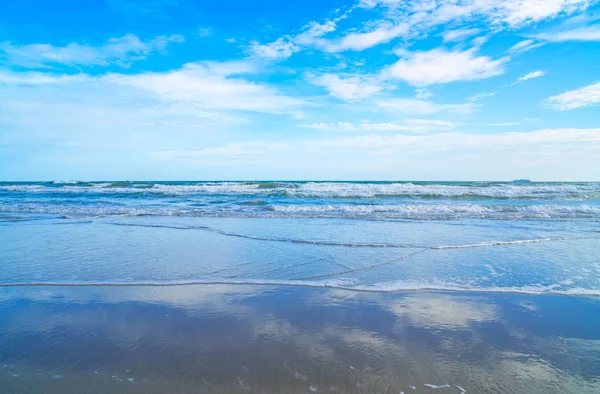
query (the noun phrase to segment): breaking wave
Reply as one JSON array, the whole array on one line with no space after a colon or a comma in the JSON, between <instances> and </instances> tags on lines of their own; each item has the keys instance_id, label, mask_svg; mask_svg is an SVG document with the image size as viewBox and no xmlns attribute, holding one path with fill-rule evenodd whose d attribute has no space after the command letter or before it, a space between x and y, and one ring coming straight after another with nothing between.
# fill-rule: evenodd
<instances>
[{"instance_id":1,"label":"breaking wave","mask_svg":"<svg viewBox=\"0 0 600 394\"><path fill-rule=\"evenodd\" d=\"M207 205L202 207L154 206L136 207L106 204L88 204L84 205L44 203L28 203L0 204L0 213L14 214L18 213L100 217L107 216L171 216L194 217L316 217L370 218L411 219L425 220L474 218L483 219L557 219L580 218L600 218L600 206L583 204L571 205L542 204L530 205L496 204L485 205L481 204L419 204L375 205L359 204L337 205L270 204L265 201L243 201L237 204L221 205Z\"/></svg>"},{"instance_id":2,"label":"breaking wave","mask_svg":"<svg viewBox=\"0 0 600 394\"><path fill-rule=\"evenodd\" d=\"M478 182L455 183L447 182L402 182L390 183L330 182L167 182L74 182L24 183L0 183L0 191L10 192L43 193L129 194L142 193L172 196L213 194L238 195L277 195L302 198L366 198L389 197L441 198L519 199L567 199L584 200L600 198L600 183L529 183L525 184Z\"/></svg>"}]
</instances>

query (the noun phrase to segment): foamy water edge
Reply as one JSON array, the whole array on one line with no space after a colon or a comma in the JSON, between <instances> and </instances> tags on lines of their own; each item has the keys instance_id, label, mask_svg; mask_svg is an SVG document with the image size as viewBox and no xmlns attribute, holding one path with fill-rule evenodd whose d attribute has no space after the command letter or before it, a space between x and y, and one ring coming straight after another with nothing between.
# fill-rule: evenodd
<instances>
[{"instance_id":1,"label":"foamy water edge","mask_svg":"<svg viewBox=\"0 0 600 394\"><path fill-rule=\"evenodd\" d=\"M575 288L562 290L558 289L559 285L539 286L505 287L491 287L487 288L471 286L407 281L382 282L377 284L367 285L352 285L347 281L342 280L336 281L275 280L263 280L259 279L245 280L200 280L166 281L145 281L125 282L111 281L45 282L1 283L0 287L8 288L25 287L168 287L210 285L228 285L287 286L295 286L315 288L328 288L352 291L382 293L435 291L446 292L475 293L507 293L535 295L581 296L600 297L600 289Z\"/></svg>"}]
</instances>

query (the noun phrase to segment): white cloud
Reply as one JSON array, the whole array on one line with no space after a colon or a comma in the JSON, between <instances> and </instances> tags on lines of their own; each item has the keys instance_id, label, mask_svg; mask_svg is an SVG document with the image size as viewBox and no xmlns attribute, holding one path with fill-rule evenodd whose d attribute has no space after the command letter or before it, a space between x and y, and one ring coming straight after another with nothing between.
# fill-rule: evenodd
<instances>
[{"instance_id":1,"label":"white cloud","mask_svg":"<svg viewBox=\"0 0 600 394\"><path fill-rule=\"evenodd\" d=\"M152 99L165 103L181 105L185 103L190 111L247 111L263 113L299 115L300 108L306 104L302 99L294 98L283 94L270 85L252 82L241 76L258 71L253 63L245 61L234 61L232 62L212 62L190 63L177 70L165 72L149 72L138 74L126 74L110 73L92 77L84 74L69 75L32 72L22 73L0 73L0 83L10 85L30 85L32 89L40 85L53 85L60 89L93 93L98 86L113 90L117 93L125 94L142 103ZM77 102L77 93L71 98Z\"/></svg>"},{"instance_id":2,"label":"white cloud","mask_svg":"<svg viewBox=\"0 0 600 394\"><path fill-rule=\"evenodd\" d=\"M319 75L315 75L310 73L305 76L308 81L315 85L323 87L328 91L331 96L348 101L354 101L370 97L382 91L387 88L384 84L375 77L371 76L355 74L356 75L334 74L327 73Z\"/></svg>"},{"instance_id":3,"label":"white cloud","mask_svg":"<svg viewBox=\"0 0 600 394\"><path fill-rule=\"evenodd\" d=\"M559 31L553 32L542 33L535 36L537 39L549 42L553 42L555 43L559 42L574 41L600 41L600 25L593 25L595 26L584 27L568 30Z\"/></svg>"},{"instance_id":4,"label":"white cloud","mask_svg":"<svg viewBox=\"0 0 600 394\"><path fill-rule=\"evenodd\" d=\"M251 41L248 51L251 55L256 57L277 60L287 59L295 53L300 51L303 46L308 46L313 45L320 40L320 37L330 32L335 31L336 27L335 21L327 21L322 24L312 21L303 28L301 33L295 36L287 35L283 36L272 42L267 44L261 44L257 41Z\"/></svg>"},{"instance_id":5,"label":"white cloud","mask_svg":"<svg viewBox=\"0 0 600 394\"><path fill-rule=\"evenodd\" d=\"M553 96L545 100L545 105L552 108L560 110L570 110L578 108L596 105L600 103L600 82L595 84L594 84L570 91L564 93L559 95Z\"/></svg>"},{"instance_id":6,"label":"white cloud","mask_svg":"<svg viewBox=\"0 0 600 394\"><path fill-rule=\"evenodd\" d=\"M224 62L208 61L186 64L183 68L195 69L203 69L208 74L223 76L231 76L256 73L261 70L256 63L244 60L238 61L226 61Z\"/></svg>"},{"instance_id":7,"label":"white cloud","mask_svg":"<svg viewBox=\"0 0 600 394\"><path fill-rule=\"evenodd\" d=\"M421 100L425 100L430 98L434 95L433 94L429 89L423 88L417 88L415 98Z\"/></svg>"},{"instance_id":8,"label":"white cloud","mask_svg":"<svg viewBox=\"0 0 600 394\"><path fill-rule=\"evenodd\" d=\"M414 86L425 86L453 82L483 79L499 75L504 73L504 66L508 59L504 58L494 60L486 56L477 56L475 48L462 51L449 51L444 48L437 48L430 51L407 53L406 58L401 59L384 71L386 77L405 81Z\"/></svg>"},{"instance_id":9,"label":"white cloud","mask_svg":"<svg viewBox=\"0 0 600 394\"><path fill-rule=\"evenodd\" d=\"M546 44L544 43L537 42L534 40L530 39L526 39L512 46L508 51L508 53L512 54L516 54L523 53L528 51L542 46Z\"/></svg>"},{"instance_id":10,"label":"white cloud","mask_svg":"<svg viewBox=\"0 0 600 394\"><path fill-rule=\"evenodd\" d=\"M385 135L371 135L351 137L342 140L338 139L330 142L320 141L315 143L323 143L327 146L335 145L348 147L352 146L365 149L374 148L402 146L406 148L406 144L413 144L414 149L435 152L439 150L454 150L469 151L480 148L491 148L499 150L506 149L515 149L519 147L556 145L562 147L564 143L577 143L586 144L593 143L595 147L600 149L600 129L543 129L529 132L510 132L490 134L473 134L458 132L437 133L417 136L400 134L391 136Z\"/></svg>"},{"instance_id":11,"label":"white cloud","mask_svg":"<svg viewBox=\"0 0 600 394\"><path fill-rule=\"evenodd\" d=\"M505 25L511 28L516 28L531 23L553 18L562 15L569 15L586 9L597 2L597 0L449 0L416 0L410 1L388 0L361 0L359 6L366 8L385 7L389 9L388 16L400 15L416 21L424 22L430 26L438 25L452 21L466 21L475 18L482 18L495 25Z\"/></svg>"},{"instance_id":12,"label":"white cloud","mask_svg":"<svg viewBox=\"0 0 600 394\"><path fill-rule=\"evenodd\" d=\"M58 47L48 44L32 44L20 46L7 42L1 43L0 48L6 63L25 67L42 68L59 65L74 66L106 66L110 64L115 64L126 68L133 61L145 59L152 52L164 50L171 42L184 42L184 37L179 35L160 36L148 41L142 41L134 34L128 34L122 37L109 39L103 46L95 47L87 44L71 43L63 47Z\"/></svg>"},{"instance_id":13,"label":"white cloud","mask_svg":"<svg viewBox=\"0 0 600 394\"><path fill-rule=\"evenodd\" d=\"M385 24L375 29L365 32L356 32L350 33L340 39L334 40L320 40L316 42L316 47L326 52L340 52L348 50L361 51L383 43L386 43L399 36L409 31L408 25L404 24L393 25L386 22Z\"/></svg>"},{"instance_id":14,"label":"white cloud","mask_svg":"<svg viewBox=\"0 0 600 394\"><path fill-rule=\"evenodd\" d=\"M470 103L474 103L482 99L496 95L497 92L487 92L485 93L480 93L469 97L466 101Z\"/></svg>"},{"instance_id":15,"label":"white cloud","mask_svg":"<svg viewBox=\"0 0 600 394\"><path fill-rule=\"evenodd\" d=\"M338 18L323 24L313 22L303 28L304 32L294 37L288 37L288 46L292 44L299 48L312 46L326 52L361 51L390 41L399 37L406 39L425 35L431 30L447 24L454 26L473 21L485 22L493 32L507 28L516 29L528 24L576 13L586 9L599 0L415 0L411 1L389 0L361 0L357 6L379 14L374 18L369 18L361 27L346 32L339 37L329 39L321 38L326 34L334 32L337 27L336 22L346 17L348 13ZM449 31L444 34L444 42L460 41L481 31L475 28L464 28ZM480 46L487 40L486 36L475 39L474 45Z\"/></svg>"},{"instance_id":16,"label":"white cloud","mask_svg":"<svg viewBox=\"0 0 600 394\"><path fill-rule=\"evenodd\" d=\"M496 127L505 127L516 126L522 124L519 122L499 122L497 123L490 123L486 124L489 126Z\"/></svg>"},{"instance_id":17,"label":"white cloud","mask_svg":"<svg viewBox=\"0 0 600 394\"><path fill-rule=\"evenodd\" d=\"M458 125L452 122L440 120L414 119L405 119L403 123L394 123L390 122L376 123L372 123L367 121L363 121L358 123L345 122L321 123L314 123L302 125L302 127L319 130L330 131L343 132L347 131L352 132L360 131L371 132L387 132L396 131L423 132L435 130L439 131L452 129Z\"/></svg>"},{"instance_id":18,"label":"white cloud","mask_svg":"<svg viewBox=\"0 0 600 394\"><path fill-rule=\"evenodd\" d=\"M458 113L468 114L473 112L475 108L475 105L470 103L460 104L440 104L429 101L415 99L399 98L376 100L375 105L383 109L393 112L407 113L423 115L441 112Z\"/></svg>"},{"instance_id":19,"label":"white cloud","mask_svg":"<svg viewBox=\"0 0 600 394\"><path fill-rule=\"evenodd\" d=\"M471 43L474 47L479 48L482 46L489 40L490 36L479 36L481 37L477 37L472 40L471 39Z\"/></svg>"},{"instance_id":20,"label":"white cloud","mask_svg":"<svg viewBox=\"0 0 600 394\"><path fill-rule=\"evenodd\" d=\"M520 82L525 81L531 79L538 78L543 76L547 73L545 71L539 70L527 74L524 76L517 79L517 82Z\"/></svg>"},{"instance_id":21,"label":"white cloud","mask_svg":"<svg viewBox=\"0 0 600 394\"><path fill-rule=\"evenodd\" d=\"M528 80L538 78L543 76L546 75L546 72L542 70L536 70L538 71L531 72L521 77L520 77L512 83L505 86L513 86Z\"/></svg>"},{"instance_id":22,"label":"white cloud","mask_svg":"<svg viewBox=\"0 0 600 394\"><path fill-rule=\"evenodd\" d=\"M417 126L425 128L448 129L452 129L458 126L458 124L453 122L441 120L427 119L420 119L408 118L410 119L405 119L405 123L410 125Z\"/></svg>"},{"instance_id":23,"label":"white cloud","mask_svg":"<svg viewBox=\"0 0 600 394\"><path fill-rule=\"evenodd\" d=\"M596 0L507 0L503 1L499 1L497 6L500 13L501 20L509 25L514 27L531 22L537 22L546 19L555 17L561 14L570 14L584 10L590 6Z\"/></svg>"},{"instance_id":24,"label":"white cloud","mask_svg":"<svg viewBox=\"0 0 600 394\"><path fill-rule=\"evenodd\" d=\"M294 40L297 44L302 45L311 45L315 43L320 37L336 30L336 21L327 21L323 24L313 21L304 27L302 33L296 36ZM336 19L339 20L340 18Z\"/></svg>"},{"instance_id":25,"label":"white cloud","mask_svg":"<svg viewBox=\"0 0 600 394\"><path fill-rule=\"evenodd\" d=\"M76 75L60 74L56 75L38 72L22 72L18 73L14 72L4 72L0 71L0 84L15 85L44 85L59 84L71 82L90 80L93 78L85 74L74 74Z\"/></svg>"},{"instance_id":26,"label":"white cloud","mask_svg":"<svg viewBox=\"0 0 600 394\"><path fill-rule=\"evenodd\" d=\"M392 123L375 123L363 122L359 123L339 122L326 123L320 122L322 123L314 123L302 125L302 127L318 130L331 131L411 131L411 128L405 125Z\"/></svg>"},{"instance_id":27,"label":"white cloud","mask_svg":"<svg viewBox=\"0 0 600 394\"><path fill-rule=\"evenodd\" d=\"M269 44L261 44L256 41L252 41L247 51L253 56L270 59L284 59L288 58L300 50L300 47L295 44L291 36L284 36Z\"/></svg>"},{"instance_id":28,"label":"white cloud","mask_svg":"<svg viewBox=\"0 0 600 394\"><path fill-rule=\"evenodd\" d=\"M282 114L295 112L304 104L302 100L282 95L273 87L230 76L251 72L253 68L245 62L207 62L205 63L191 63L178 70L160 73L147 73L134 75L110 74L105 77L107 81L117 84L130 86L153 95L161 100L182 101L194 103L204 108L223 110L232 110Z\"/></svg>"},{"instance_id":29,"label":"white cloud","mask_svg":"<svg viewBox=\"0 0 600 394\"><path fill-rule=\"evenodd\" d=\"M462 41L467 38L477 34L481 32L481 29L475 28L470 29L462 29L452 30L447 32L443 34L443 42L458 42Z\"/></svg>"},{"instance_id":30,"label":"white cloud","mask_svg":"<svg viewBox=\"0 0 600 394\"><path fill-rule=\"evenodd\" d=\"M402 0L359 0L359 4L358 5L359 7L368 9L377 7L378 6L388 6L388 7L397 5Z\"/></svg>"}]
</instances>

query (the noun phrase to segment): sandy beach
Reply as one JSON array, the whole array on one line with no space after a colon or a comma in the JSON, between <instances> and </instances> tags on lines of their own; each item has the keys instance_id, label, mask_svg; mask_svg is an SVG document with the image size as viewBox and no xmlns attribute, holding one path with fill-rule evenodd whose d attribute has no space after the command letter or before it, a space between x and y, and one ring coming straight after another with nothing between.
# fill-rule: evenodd
<instances>
[{"instance_id":1,"label":"sandy beach","mask_svg":"<svg viewBox=\"0 0 600 394\"><path fill-rule=\"evenodd\" d=\"M462 389L469 393L598 393L600 389L600 301L596 298L507 294L485 294L442 292L370 293L343 290L276 286L217 285L163 287L35 287L3 288L0 297L0 391L7 393L124 392L141 393L460 393Z\"/></svg>"}]
</instances>

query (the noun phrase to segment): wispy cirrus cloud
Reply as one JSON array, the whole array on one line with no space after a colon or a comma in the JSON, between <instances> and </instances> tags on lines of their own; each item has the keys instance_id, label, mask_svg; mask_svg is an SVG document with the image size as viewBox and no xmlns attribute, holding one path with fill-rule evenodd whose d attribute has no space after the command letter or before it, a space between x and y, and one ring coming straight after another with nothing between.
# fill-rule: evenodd
<instances>
[{"instance_id":1,"label":"wispy cirrus cloud","mask_svg":"<svg viewBox=\"0 0 600 394\"><path fill-rule=\"evenodd\" d=\"M18 45L8 42L0 43L0 58L6 64L32 68L44 68L60 66L106 66L112 64L127 68L134 61L145 59L150 53L164 51L170 43L180 43L184 41L184 37L180 35L160 36L150 40L144 41L134 34L128 34L118 38L111 38L100 46L93 46L88 44L72 43L65 46L56 46L49 44L38 44Z\"/></svg>"},{"instance_id":2,"label":"wispy cirrus cloud","mask_svg":"<svg viewBox=\"0 0 600 394\"><path fill-rule=\"evenodd\" d=\"M550 43L559 43L571 41L588 42L596 42L600 41L600 25L574 27L558 29L533 35L529 38L521 41L511 47L507 52L510 54L520 54L546 45Z\"/></svg>"},{"instance_id":3,"label":"wispy cirrus cloud","mask_svg":"<svg viewBox=\"0 0 600 394\"><path fill-rule=\"evenodd\" d=\"M413 1L391 0L360 0L359 6L368 9L383 8L388 10L388 16L399 15L404 17L417 15L419 19L431 24L445 23L451 20L460 21L465 21L475 18L481 18L494 25L516 28L528 24L556 17L560 15L568 15L585 10L598 1L595 0L455 0L451 1L441 0L417 0Z\"/></svg>"},{"instance_id":4,"label":"wispy cirrus cloud","mask_svg":"<svg viewBox=\"0 0 600 394\"><path fill-rule=\"evenodd\" d=\"M459 29L447 31L447 32L443 34L443 42L459 42L464 40L474 35L479 34L482 30L479 28L465 28L463 29Z\"/></svg>"},{"instance_id":5,"label":"wispy cirrus cloud","mask_svg":"<svg viewBox=\"0 0 600 394\"><path fill-rule=\"evenodd\" d=\"M369 132L395 132L399 131L416 132L421 132L447 130L455 128L457 124L453 122L440 120L418 119L406 119L401 123L391 122L374 123L367 121L362 121L357 123L347 122L326 122L305 124L301 127L318 130L340 132L356 132L360 131Z\"/></svg>"},{"instance_id":6,"label":"wispy cirrus cloud","mask_svg":"<svg viewBox=\"0 0 600 394\"><path fill-rule=\"evenodd\" d=\"M380 26L361 32L352 32L338 39L322 40L315 42L316 47L326 52L341 52L349 50L356 51L361 51L380 44L386 43L397 37L409 33L409 26L406 24L392 24L388 22L383 22Z\"/></svg>"},{"instance_id":7,"label":"wispy cirrus cloud","mask_svg":"<svg viewBox=\"0 0 600 394\"><path fill-rule=\"evenodd\" d=\"M542 77L546 75L546 71L541 70L537 70L529 73L523 76L518 78L512 83L507 86L513 86L526 81L529 80Z\"/></svg>"},{"instance_id":8,"label":"wispy cirrus cloud","mask_svg":"<svg viewBox=\"0 0 600 394\"><path fill-rule=\"evenodd\" d=\"M453 104L443 104L425 100L402 98L383 98L375 101L374 105L382 109L395 113L404 113L420 115L425 115L443 112L459 114L468 114L473 112L477 106L473 103Z\"/></svg>"},{"instance_id":9,"label":"wispy cirrus cloud","mask_svg":"<svg viewBox=\"0 0 600 394\"><path fill-rule=\"evenodd\" d=\"M518 54L523 53L542 46L546 44L542 42L538 42L532 39L527 39L519 42L511 47L507 52L511 54Z\"/></svg>"},{"instance_id":10,"label":"wispy cirrus cloud","mask_svg":"<svg viewBox=\"0 0 600 394\"><path fill-rule=\"evenodd\" d=\"M589 42L600 41L600 25L594 25L590 26L561 30L551 32L539 33L533 37L541 41L556 43L571 41L580 41Z\"/></svg>"},{"instance_id":11,"label":"wispy cirrus cloud","mask_svg":"<svg viewBox=\"0 0 600 394\"><path fill-rule=\"evenodd\" d=\"M488 126L497 127L507 127L516 126L521 124L521 122L497 122L495 123L489 123L485 124Z\"/></svg>"},{"instance_id":12,"label":"wispy cirrus cloud","mask_svg":"<svg viewBox=\"0 0 600 394\"><path fill-rule=\"evenodd\" d=\"M321 23L314 21L303 27L300 34L283 36L269 43L262 44L257 41L252 41L247 51L255 56L273 59L286 59L305 48L315 48L330 53L337 53L347 51L362 51L379 45L388 43L397 38L409 39L427 35L431 30L447 25L452 26L443 36L445 42L458 42L476 34L483 33L484 29L477 27L454 28L456 24L462 24L475 21L484 21L491 32L507 29L517 29L529 24L573 14L584 11L599 0L477 0L415 0L411 1L389 0L360 0L355 7L375 14L359 27L344 31L336 37L324 37L339 30L337 23L351 14L353 7L340 17ZM527 40L512 47L509 53L519 53L540 46L535 42ZM486 35L475 39L474 45L479 46L487 40ZM593 32L585 32L589 36Z\"/></svg>"},{"instance_id":13,"label":"wispy cirrus cloud","mask_svg":"<svg viewBox=\"0 0 600 394\"><path fill-rule=\"evenodd\" d=\"M486 98L495 96L498 93L496 92L486 92L484 93L479 93L468 97L466 101L469 103L475 103L481 100Z\"/></svg>"},{"instance_id":14,"label":"wispy cirrus cloud","mask_svg":"<svg viewBox=\"0 0 600 394\"><path fill-rule=\"evenodd\" d=\"M51 85L62 84L72 82L91 81L93 78L86 74L51 74L33 71L31 72L20 72L0 71L0 83L7 85L19 85L23 86L30 85L36 86L37 85Z\"/></svg>"},{"instance_id":15,"label":"wispy cirrus cloud","mask_svg":"<svg viewBox=\"0 0 600 394\"><path fill-rule=\"evenodd\" d=\"M547 74L546 73L546 72L542 70L539 70L532 72L525 75L517 79L517 82L521 82L532 79L541 77Z\"/></svg>"},{"instance_id":16,"label":"wispy cirrus cloud","mask_svg":"<svg viewBox=\"0 0 600 394\"><path fill-rule=\"evenodd\" d=\"M352 137L348 137L344 140L316 141L327 146L336 144L347 147L354 146L358 148L376 148L401 146L405 147L409 144L417 145L421 148L415 151L420 152L428 151L432 153L442 148L449 151L454 150L468 150L474 148L484 148L488 149L511 148L515 149L540 145L561 147L561 144L567 142L585 144L600 142L600 129L581 129L566 128L562 129L543 129L527 132L508 132L493 134L481 134L458 132L448 132L420 135L378 135L372 134ZM600 145L594 145L595 150L600 150Z\"/></svg>"},{"instance_id":17,"label":"wispy cirrus cloud","mask_svg":"<svg viewBox=\"0 0 600 394\"><path fill-rule=\"evenodd\" d=\"M553 96L545 100L544 104L548 107L560 110L571 110L584 107L592 106L600 104L600 82Z\"/></svg>"},{"instance_id":18,"label":"wispy cirrus cloud","mask_svg":"<svg viewBox=\"0 0 600 394\"><path fill-rule=\"evenodd\" d=\"M464 23L476 20L485 21L490 30L495 31L506 29L517 29L529 24L551 19L561 16L582 12L598 1L596 0L458 0L453 1L437 0L408 1L394 0L360 0L359 7L376 12L383 10L383 20L392 21L393 25L403 27L402 31L397 30L395 35L391 35L391 38L399 37L408 38L425 34L430 30L451 23ZM462 28L448 31L444 36L444 42L460 41L468 37L484 31L478 28ZM373 40L369 47L389 41L386 37L386 40ZM351 33L354 37L359 33Z\"/></svg>"}]
</instances>

